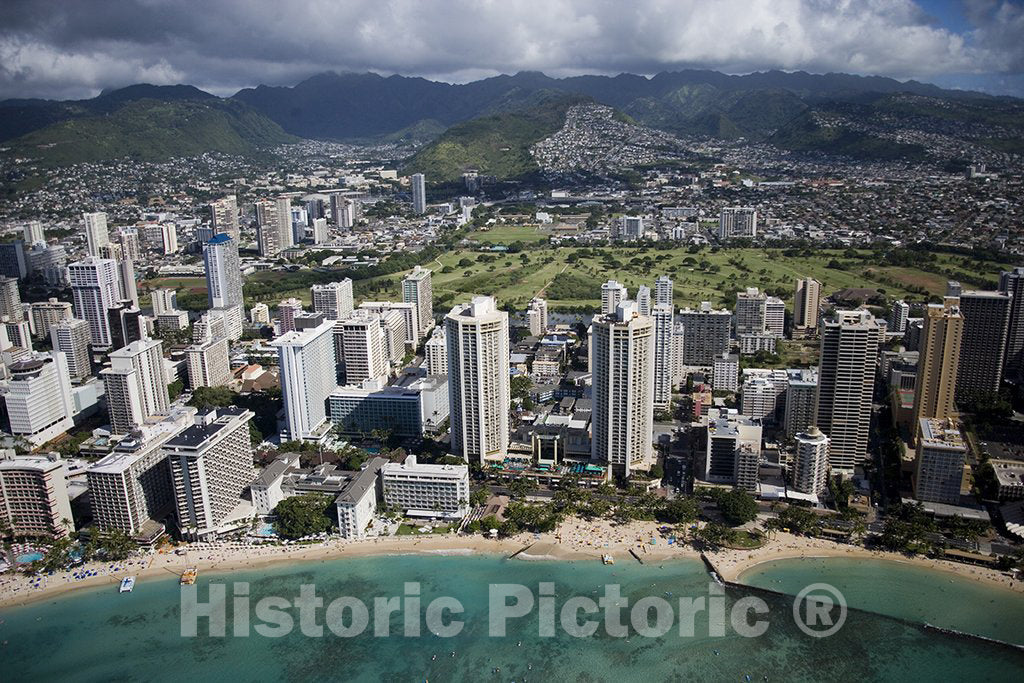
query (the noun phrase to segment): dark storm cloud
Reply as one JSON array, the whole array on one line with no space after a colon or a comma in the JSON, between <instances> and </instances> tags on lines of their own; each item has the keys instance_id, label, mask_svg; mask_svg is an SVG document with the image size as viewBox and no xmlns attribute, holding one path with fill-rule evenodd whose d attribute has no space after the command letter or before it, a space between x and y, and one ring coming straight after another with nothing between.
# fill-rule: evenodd
<instances>
[{"instance_id":1,"label":"dark storm cloud","mask_svg":"<svg viewBox=\"0 0 1024 683\"><path fill-rule=\"evenodd\" d=\"M647 73L676 68L698 67L740 72L771 68L882 74L902 78L928 78L951 74L1013 73L1021 71L1021 12L1018 4L971 0L966 12L975 29L966 38L939 27L921 6L910 0L646 0L585 2L578 0L452 0L445 2L405 0L351 0L170 2L154 0L36 2L5 0L0 4L0 97L86 97L103 88L138 82L189 83L223 94L258 83L288 84L325 69L421 75L458 81L529 68L554 75L625 71Z\"/></svg>"}]
</instances>

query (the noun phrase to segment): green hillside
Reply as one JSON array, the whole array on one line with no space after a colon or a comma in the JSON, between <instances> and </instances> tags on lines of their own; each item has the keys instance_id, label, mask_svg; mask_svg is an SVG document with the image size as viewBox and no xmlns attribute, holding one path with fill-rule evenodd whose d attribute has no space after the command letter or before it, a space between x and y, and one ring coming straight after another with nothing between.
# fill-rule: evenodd
<instances>
[{"instance_id":1,"label":"green hillside","mask_svg":"<svg viewBox=\"0 0 1024 683\"><path fill-rule=\"evenodd\" d=\"M896 159L921 160L926 156L924 148L919 145L900 143L841 126L820 125L815 119L812 113L808 112L801 115L780 129L767 140L774 145L793 151L811 151L848 156L853 158L889 160Z\"/></svg>"},{"instance_id":2,"label":"green hillside","mask_svg":"<svg viewBox=\"0 0 1024 683\"><path fill-rule=\"evenodd\" d=\"M454 125L410 159L403 172L408 173L421 172L426 174L432 182L448 182L457 180L466 169L476 169L482 174L493 175L500 179L509 179L527 176L539 170L528 151L532 145L557 131L564 123L567 110L573 105L591 100L583 96L544 96L538 104L527 108L480 117Z\"/></svg>"},{"instance_id":3,"label":"green hillside","mask_svg":"<svg viewBox=\"0 0 1024 683\"><path fill-rule=\"evenodd\" d=\"M175 156L188 156L211 152L235 154L252 154L265 147L298 140L282 130L279 125L240 102L214 99L169 101L150 99L132 100L112 113L63 121L32 132L10 141L11 154L41 159L44 163L59 165L128 157L144 161L159 161Z\"/></svg>"}]
</instances>

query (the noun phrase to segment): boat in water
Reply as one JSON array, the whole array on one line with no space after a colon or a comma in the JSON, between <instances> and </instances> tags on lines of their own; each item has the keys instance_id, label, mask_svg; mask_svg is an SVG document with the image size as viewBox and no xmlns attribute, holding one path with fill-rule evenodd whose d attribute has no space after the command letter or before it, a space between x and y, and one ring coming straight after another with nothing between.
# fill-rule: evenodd
<instances>
[{"instance_id":1,"label":"boat in water","mask_svg":"<svg viewBox=\"0 0 1024 683\"><path fill-rule=\"evenodd\" d=\"M132 592L136 581L136 576L129 576L122 579L120 584L119 591L121 593Z\"/></svg>"},{"instance_id":2,"label":"boat in water","mask_svg":"<svg viewBox=\"0 0 1024 683\"><path fill-rule=\"evenodd\" d=\"M188 567L181 576L180 581L180 585L193 585L196 581L198 577L198 571L197 567Z\"/></svg>"},{"instance_id":3,"label":"boat in water","mask_svg":"<svg viewBox=\"0 0 1024 683\"><path fill-rule=\"evenodd\" d=\"M602 555L602 560L603 564L608 565L614 565L614 560L610 553Z\"/></svg>"}]
</instances>

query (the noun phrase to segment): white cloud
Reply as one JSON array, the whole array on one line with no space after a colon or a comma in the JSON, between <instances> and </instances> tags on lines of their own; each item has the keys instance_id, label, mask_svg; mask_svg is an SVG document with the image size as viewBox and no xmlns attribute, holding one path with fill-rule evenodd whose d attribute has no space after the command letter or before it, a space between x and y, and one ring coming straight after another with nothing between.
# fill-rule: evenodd
<instances>
[{"instance_id":1,"label":"white cloud","mask_svg":"<svg viewBox=\"0 0 1024 683\"><path fill-rule=\"evenodd\" d=\"M1020 71L1024 16L1019 5L991 0L970 0L969 14L978 28L966 38L937 26L913 0L615 0L449 0L443 3L414 0L310 0L288 3L239 1L210 3L198 11L192 3L108 2L38 4L16 0L6 0L0 12L0 78L0 95L88 93L104 86L140 82L188 82L220 91L261 83L291 83L314 72L333 69L423 75L461 81L477 76L529 69L560 75L575 73L653 72L683 68L712 68L736 73L767 69L835 71L926 79L937 75Z\"/></svg>"}]
</instances>

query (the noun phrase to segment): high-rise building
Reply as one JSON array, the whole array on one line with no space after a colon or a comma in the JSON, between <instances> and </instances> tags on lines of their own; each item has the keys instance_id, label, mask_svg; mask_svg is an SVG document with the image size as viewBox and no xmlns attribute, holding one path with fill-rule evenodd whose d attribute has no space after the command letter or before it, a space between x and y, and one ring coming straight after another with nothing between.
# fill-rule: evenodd
<instances>
[{"instance_id":1,"label":"high-rise building","mask_svg":"<svg viewBox=\"0 0 1024 683\"><path fill-rule=\"evenodd\" d=\"M284 334L296 330L295 317L302 313L302 300L293 297L282 301L278 305L278 330L279 334Z\"/></svg>"},{"instance_id":2,"label":"high-rise building","mask_svg":"<svg viewBox=\"0 0 1024 683\"><path fill-rule=\"evenodd\" d=\"M19 240L0 243L0 275L22 279L28 275L28 264L23 242Z\"/></svg>"},{"instance_id":3,"label":"high-rise building","mask_svg":"<svg viewBox=\"0 0 1024 683\"><path fill-rule=\"evenodd\" d=\"M708 412L706 447L703 461L699 463L698 479L712 483L732 485L750 491L756 490L758 483L762 436L762 427L759 421L739 414L734 410L729 411L712 407Z\"/></svg>"},{"instance_id":4,"label":"high-rise building","mask_svg":"<svg viewBox=\"0 0 1024 683\"><path fill-rule=\"evenodd\" d=\"M757 335L765 332L766 312L766 306L767 296L756 288L749 288L744 292L738 292L735 307L735 333L737 338L743 335Z\"/></svg>"},{"instance_id":5,"label":"high-rise building","mask_svg":"<svg viewBox=\"0 0 1024 683\"><path fill-rule=\"evenodd\" d=\"M677 320L683 324L683 364L689 366L713 367L714 358L729 352L732 317L731 312L725 309L714 310L709 302L702 302L699 309L683 309L678 312Z\"/></svg>"},{"instance_id":6,"label":"high-rise building","mask_svg":"<svg viewBox=\"0 0 1024 683\"><path fill-rule=\"evenodd\" d=\"M673 306L673 290L674 284L672 279L667 276L663 275L658 277L655 281L654 304Z\"/></svg>"},{"instance_id":7,"label":"high-rise building","mask_svg":"<svg viewBox=\"0 0 1024 683\"><path fill-rule=\"evenodd\" d=\"M141 252L138 229L130 227L127 227L117 230L118 242L121 248L122 258L128 260L135 262L139 261Z\"/></svg>"},{"instance_id":8,"label":"high-rise building","mask_svg":"<svg viewBox=\"0 0 1024 683\"><path fill-rule=\"evenodd\" d=\"M63 353L56 351L49 354L39 354L29 359L13 363L9 369L11 376L4 397L12 435L22 438L35 446L40 446L65 433L73 427L74 410L68 367Z\"/></svg>"},{"instance_id":9,"label":"high-rise building","mask_svg":"<svg viewBox=\"0 0 1024 683\"><path fill-rule=\"evenodd\" d=\"M619 303L614 314L605 314L595 318L590 339L593 377L592 459L608 466L609 476L629 477L634 471L648 471L654 462L652 441L654 397L654 324L651 318L637 314L635 302Z\"/></svg>"},{"instance_id":10,"label":"high-rise building","mask_svg":"<svg viewBox=\"0 0 1024 683\"><path fill-rule=\"evenodd\" d=\"M838 311L834 317L823 322L820 356L817 408L817 425L830 439L830 465L833 470L853 471L854 466L867 458L867 447L871 424L871 412L878 350L883 337L882 328L870 313L864 310Z\"/></svg>"},{"instance_id":11,"label":"high-rise building","mask_svg":"<svg viewBox=\"0 0 1024 683\"><path fill-rule=\"evenodd\" d=\"M106 397L113 433L126 434L138 427L152 416L167 414L170 402L163 365L162 344L159 340L139 340L109 354L111 366L100 373L104 380Z\"/></svg>"},{"instance_id":12,"label":"high-rise building","mask_svg":"<svg viewBox=\"0 0 1024 683\"><path fill-rule=\"evenodd\" d=\"M719 239L727 240L733 237L756 237L757 231L757 211L751 207L725 207L721 209L719 220L718 233Z\"/></svg>"},{"instance_id":13,"label":"high-rise building","mask_svg":"<svg viewBox=\"0 0 1024 683\"><path fill-rule=\"evenodd\" d=\"M21 322L24 318L24 312L22 305L18 284L18 279L9 277L4 277L0 279L0 317L6 316L11 322Z\"/></svg>"},{"instance_id":14,"label":"high-rise building","mask_svg":"<svg viewBox=\"0 0 1024 683\"><path fill-rule=\"evenodd\" d=\"M651 315L652 302L652 296L651 289L645 285L641 285L637 289L635 301L637 305L637 311L640 315L649 316Z\"/></svg>"},{"instance_id":15,"label":"high-rise building","mask_svg":"<svg viewBox=\"0 0 1024 683\"><path fill-rule=\"evenodd\" d=\"M237 242L227 234L218 234L204 245L203 249L209 308L216 308L243 305L242 275L240 266Z\"/></svg>"},{"instance_id":16,"label":"high-rise building","mask_svg":"<svg viewBox=\"0 0 1024 683\"><path fill-rule=\"evenodd\" d=\"M888 330L891 332L901 334L905 332L910 311L910 306L902 299L893 302L888 321Z\"/></svg>"},{"instance_id":17,"label":"high-rise building","mask_svg":"<svg viewBox=\"0 0 1024 683\"><path fill-rule=\"evenodd\" d=\"M229 343L227 338L221 337L187 347L185 352L187 361L189 384L193 390L202 387L212 387L228 385L232 378L229 354Z\"/></svg>"},{"instance_id":18,"label":"high-rise building","mask_svg":"<svg viewBox=\"0 0 1024 683\"><path fill-rule=\"evenodd\" d=\"M1013 300L1010 294L1002 292L980 291L963 291L960 297L960 311L964 321L958 373L956 383L957 400L961 402L970 401L974 398L998 391L1005 362Z\"/></svg>"},{"instance_id":19,"label":"high-rise building","mask_svg":"<svg viewBox=\"0 0 1024 683\"><path fill-rule=\"evenodd\" d=\"M422 214L426 213L426 201L425 178L424 174L420 173L416 173L411 176L412 201L413 205L413 212L417 214Z\"/></svg>"},{"instance_id":20,"label":"high-rise building","mask_svg":"<svg viewBox=\"0 0 1024 683\"><path fill-rule=\"evenodd\" d=\"M614 314L619 304L628 298L628 291L626 287L614 280L609 280L601 285L601 313L604 315Z\"/></svg>"},{"instance_id":21,"label":"high-rise building","mask_svg":"<svg viewBox=\"0 0 1024 683\"><path fill-rule=\"evenodd\" d=\"M153 314L158 316L164 313L177 310L177 298L175 289L164 288L151 291L151 298Z\"/></svg>"},{"instance_id":22,"label":"high-rise building","mask_svg":"<svg viewBox=\"0 0 1024 683\"><path fill-rule=\"evenodd\" d=\"M261 200L256 203L256 208L258 239L259 252L262 257L267 258L277 257L283 249L291 245L283 240L282 236L285 231L290 239L290 226L287 225L290 219L290 213L286 210L283 216L279 214L279 202L271 200ZM282 229L282 225L288 226L286 231Z\"/></svg>"},{"instance_id":23,"label":"high-rise building","mask_svg":"<svg viewBox=\"0 0 1024 683\"><path fill-rule=\"evenodd\" d=\"M798 433L805 432L817 422L817 396L818 378L816 369L798 369L787 369L788 379L785 400L785 407L783 423L785 435L789 438L794 438Z\"/></svg>"},{"instance_id":24,"label":"high-rise building","mask_svg":"<svg viewBox=\"0 0 1024 683\"><path fill-rule=\"evenodd\" d=\"M821 283L812 278L805 278L797 281L794 299L793 328L805 332L816 330L818 322L821 299Z\"/></svg>"},{"instance_id":25,"label":"high-rise building","mask_svg":"<svg viewBox=\"0 0 1024 683\"><path fill-rule=\"evenodd\" d=\"M769 378L761 376L750 376L745 378L741 390L741 411L743 415L753 419L772 421L776 412L778 396L774 382Z\"/></svg>"},{"instance_id":26,"label":"high-rise building","mask_svg":"<svg viewBox=\"0 0 1024 683\"><path fill-rule=\"evenodd\" d=\"M270 318L269 307L263 303L255 303L250 310L250 320L253 325L270 325Z\"/></svg>"},{"instance_id":27,"label":"high-rise building","mask_svg":"<svg viewBox=\"0 0 1024 683\"><path fill-rule=\"evenodd\" d=\"M194 408L178 417L167 418L154 427L154 431L144 438L133 436L122 440L110 454L91 466L86 473L94 525L101 531L119 530L133 536L143 536L151 541L163 532L163 527L158 521L173 510L174 491L167 457L163 449L164 442L191 425Z\"/></svg>"},{"instance_id":28,"label":"high-rise building","mask_svg":"<svg viewBox=\"0 0 1024 683\"><path fill-rule=\"evenodd\" d=\"M924 316L925 328L919 355L912 423L915 427L924 418L935 418L942 419L953 416L956 412L955 397L964 325L964 320L959 308L959 298L946 298L943 304L929 304ZM912 433L912 439L916 440L917 435Z\"/></svg>"},{"instance_id":29,"label":"high-rise building","mask_svg":"<svg viewBox=\"0 0 1024 683\"><path fill-rule=\"evenodd\" d=\"M91 256L80 261L70 264L68 269L76 317L87 321L90 326L91 343L100 348L109 348L112 344L107 313L107 309L114 305L120 298L118 269L115 261Z\"/></svg>"},{"instance_id":30,"label":"high-rise building","mask_svg":"<svg viewBox=\"0 0 1024 683\"><path fill-rule=\"evenodd\" d=\"M794 436L796 444L792 478L792 486L799 492L817 495L821 495L827 490L828 484L830 439L815 426L809 426L806 430L798 433Z\"/></svg>"},{"instance_id":31,"label":"high-rise building","mask_svg":"<svg viewBox=\"0 0 1024 683\"><path fill-rule=\"evenodd\" d=\"M83 218L87 242L87 248L89 256L96 257L101 257L100 250L110 244L106 213L102 212L96 212L92 213L83 213Z\"/></svg>"},{"instance_id":32,"label":"high-rise building","mask_svg":"<svg viewBox=\"0 0 1024 683\"><path fill-rule=\"evenodd\" d=\"M0 318L0 329L5 336L0 336L0 343L6 342L7 345L19 348L31 352L33 348L30 324L27 320L17 321L12 321L5 316Z\"/></svg>"},{"instance_id":33,"label":"high-rise building","mask_svg":"<svg viewBox=\"0 0 1024 683\"><path fill-rule=\"evenodd\" d=\"M138 307L139 299L137 291L136 277L133 260L124 259L117 263L119 287L119 298L130 302L132 306Z\"/></svg>"},{"instance_id":34,"label":"high-rise building","mask_svg":"<svg viewBox=\"0 0 1024 683\"><path fill-rule=\"evenodd\" d=\"M434 325L432 291L432 271L421 267L417 266L402 280L403 302L415 304L419 321L420 334L425 335Z\"/></svg>"},{"instance_id":35,"label":"high-rise building","mask_svg":"<svg viewBox=\"0 0 1024 683\"><path fill-rule=\"evenodd\" d=\"M89 351L90 337L90 327L87 321L75 318L58 321L50 325L50 333L52 348L64 354L70 379L76 382L81 381L91 376L91 364Z\"/></svg>"},{"instance_id":36,"label":"high-rise building","mask_svg":"<svg viewBox=\"0 0 1024 683\"><path fill-rule=\"evenodd\" d=\"M282 250L290 248L295 244L294 233L292 226L291 201L289 197L285 196L281 196L275 199L276 207L276 219L278 232L279 244Z\"/></svg>"},{"instance_id":37,"label":"high-rise building","mask_svg":"<svg viewBox=\"0 0 1024 683\"><path fill-rule=\"evenodd\" d=\"M955 297L959 298L962 292L962 286L960 282L955 280L948 280L947 283L945 297Z\"/></svg>"},{"instance_id":38,"label":"high-rise building","mask_svg":"<svg viewBox=\"0 0 1024 683\"><path fill-rule=\"evenodd\" d=\"M527 310L527 319L530 335L539 337L545 335L548 325L548 309L546 300L542 298L536 297L529 302Z\"/></svg>"},{"instance_id":39,"label":"high-rise building","mask_svg":"<svg viewBox=\"0 0 1024 683\"><path fill-rule=\"evenodd\" d=\"M229 195L211 202L211 223L214 235L226 234L237 243L240 238L240 229L238 215L237 199L235 195Z\"/></svg>"},{"instance_id":40,"label":"high-rise building","mask_svg":"<svg viewBox=\"0 0 1024 683\"><path fill-rule=\"evenodd\" d=\"M339 194L332 194L330 199L332 220L338 228L349 229L354 227L358 211L358 207L355 199Z\"/></svg>"},{"instance_id":41,"label":"high-rise building","mask_svg":"<svg viewBox=\"0 0 1024 683\"><path fill-rule=\"evenodd\" d=\"M1004 365L1004 375L1008 380L1018 382L1024 375L1024 267L1017 267L1009 271L1005 271L1000 274L999 291L1009 294L1011 298Z\"/></svg>"},{"instance_id":42,"label":"high-rise building","mask_svg":"<svg viewBox=\"0 0 1024 683\"><path fill-rule=\"evenodd\" d=\"M60 288L68 287L67 262L67 253L65 247L59 244L49 245L42 243L37 243L24 255L27 262L28 272L39 275L49 287ZM0 273L7 275L25 277L16 273L9 273L1 262L0 263ZM0 248L0 261L3 259L3 250ZM18 264L14 262L15 270Z\"/></svg>"},{"instance_id":43,"label":"high-rise building","mask_svg":"<svg viewBox=\"0 0 1024 683\"><path fill-rule=\"evenodd\" d=\"M140 309L132 305L131 301L123 300L114 304L107 309L108 325L110 332L111 348L119 349L133 342L143 339L146 333L145 322Z\"/></svg>"},{"instance_id":44,"label":"high-rise building","mask_svg":"<svg viewBox=\"0 0 1024 683\"><path fill-rule=\"evenodd\" d=\"M667 409L671 406L673 382L672 361L672 334L674 326L673 310L670 304L655 304L652 309L650 317L654 324L653 389L654 405L655 409Z\"/></svg>"},{"instance_id":45,"label":"high-rise building","mask_svg":"<svg viewBox=\"0 0 1024 683\"><path fill-rule=\"evenodd\" d=\"M248 510L245 515L235 513L242 502L242 495L256 475L248 425L254 416L253 412L237 407L219 408L196 418L197 422L164 443L164 451L168 456L179 528L183 535L199 539L215 536L224 524L248 522Z\"/></svg>"},{"instance_id":46,"label":"high-rise building","mask_svg":"<svg viewBox=\"0 0 1024 683\"><path fill-rule=\"evenodd\" d=\"M345 372L346 384L355 385L367 380L385 377L389 374L389 359L385 337L385 331L381 324L380 316L373 312L365 309L358 309L345 319L337 323L335 328L342 336L341 346Z\"/></svg>"},{"instance_id":47,"label":"high-rise building","mask_svg":"<svg viewBox=\"0 0 1024 683\"><path fill-rule=\"evenodd\" d=\"M768 297L765 302L765 333L781 338L784 336L785 323L785 303L780 299L776 297Z\"/></svg>"},{"instance_id":48,"label":"high-rise building","mask_svg":"<svg viewBox=\"0 0 1024 683\"><path fill-rule=\"evenodd\" d=\"M914 481L914 496L920 501L941 503L951 505L958 505L964 478L964 467L967 451L965 442L957 424L951 418L941 419L922 418L917 425L918 440L916 455L916 469Z\"/></svg>"},{"instance_id":49,"label":"high-rise building","mask_svg":"<svg viewBox=\"0 0 1024 683\"><path fill-rule=\"evenodd\" d=\"M13 537L66 537L74 531L73 519L67 487L67 472L65 464L55 453L45 456L15 456L11 450L0 454L0 518Z\"/></svg>"},{"instance_id":50,"label":"high-rise building","mask_svg":"<svg viewBox=\"0 0 1024 683\"><path fill-rule=\"evenodd\" d=\"M290 331L274 339L269 345L278 348L280 377L286 422L287 438L294 440L320 440L328 433L330 425L327 420L326 405L327 397L336 386L335 358L333 336L335 321L327 320L317 327L301 331Z\"/></svg>"},{"instance_id":51,"label":"high-rise building","mask_svg":"<svg viewBox=\"0 0 1024 683\"><path fill-rule=\"evenodd\" d=\"M454 306L445 318L446 336L448 346L449 396L452 451L468 461L483 463L490 459L501 459L506 455L510 436L509 418L510 400L509 331L508 314L499 310L494 297L474 297L471 303Z\"/></svg>"},{"instance_id":52,"label":"high-rise building","mask_svg":"<svg viewBox=\"0 0 1024 683\"><path fill-rule=\"evenodd\" d=\"M311 294L313 311L323 313L326 319L337 320L343 319L353 312L354 303L352 281L349 277L340 281L324 284L314 284L311 288Z\"/></svg>"},{"instance_id":53,"label":"high-rise building","mask_svg":"<svg viewBox=\"0 0 1024 683\"><path fill-rule=\"evenodd\" d=\"M51 326L58 321L73 318L72 305L68 302L60 301L55 298L50 298L44 302L33 302L30 306L30 317L32 322L33 334L38 340L49 336Z\"/></svg>"},{"instance_id":54,"label":"high-rise building","mask_svg":"<svg viewBox=\"0 0 1024 683\"><path fill-rule=\"evenodd\" d=\"M430 338L425 342L424 346L425 362L428 375L448 375L447 344L445 329L442 325L435 328Z\"/></svg>"},{"instance_id":55,"label":"high-rise building","mask_svg":"<svg viewBox=\"0 0 1024 683\"><path fill-rule=\"evenodd\" d=\"M45 242L45 234L42 222L35 220L26 223L24 230L24 243L28 245L33 245L38 242Z\"/></svg>"},{"instance_id":56,"label":"high-rise building","mask_svg":"<svg viewBox=\"0 0 1024 683\"><path fill-rule=\"evenodd\" d=\"M328 223L326 218L321 217L313 220L311 228L312 234L312 239L314 244L323 244L329 241Z\"/></svg>"},{"instance_id":57,"label":"high-rise building","mask_svg":"<svg viewBox=\"0 0 1024 683\"><path fill-rule=\"evenodd\" d=\"M716 356L713 361L712 376L712 386L714 391L738 392L739 388L739 384L738 380L740 367L739 360L739 356L735 354L724 353L719 356Z\"/></svg>"},{"instance_id":58,"label":"high-rise building","mask_svg":"<svg viewBox=\"0 0 1024 683\"><path fill-rule=\"evenodd\" d=\"M408 352L413 352L418 345L419 339L423 336L418 328L417 309L416 305L412 303L381 301L363 301L358 308L374 313L380 317L382 326L395 336L395 344L388 341L389 355L397 355L396 363Z\"/></svg>"}]
</instances>

